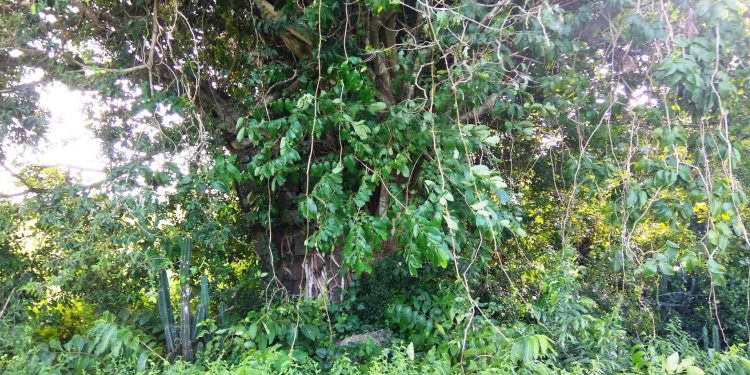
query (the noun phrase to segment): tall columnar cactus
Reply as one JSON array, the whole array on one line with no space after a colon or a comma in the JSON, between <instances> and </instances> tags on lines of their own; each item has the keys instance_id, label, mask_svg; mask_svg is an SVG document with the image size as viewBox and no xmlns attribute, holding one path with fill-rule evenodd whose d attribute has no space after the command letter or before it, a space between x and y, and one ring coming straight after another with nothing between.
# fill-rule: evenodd
<instances>
[{"instance_id":1,"label":"tall columnar cactus","mask_svg":"<svg viewBox=\"0 0 750 375\"><path fill-rule=\"evenodd\" d=\"M181 245L180 274L180 280L182 285L181 290L181 322L180 335L183 360L190 362L194 360L192 341L191 323L190 302L191 295L189 282L190 270L190 260L192 249L192 242L190 238L184 238Z\"/></svg>"},{"instance_id":2,"label":"tall columnar cactus","mask_svg":"<svg viewBox=\"0 0 750 375\"><path fill-rule=\"evenodd\" d=\"M208 314L208 309L210 305L208 286L208 281L207 276L203 275L200 280L200 302L196 309L196 315L194 325L195 329L193 333L193 339L194 341L201 328L197 326L206 319ZM210 340L210 336L206 337L206 341ZM203 310L203 314L201 314L201 307Z\"/></svg>"},{"instance_id":3,"label":"tall columnar cactus","mask_svg":"<svg viewBox=\"0 0 750 375\"><path fill-rule=\"evenodd\" d=\"M718 327L715 323L712 327L712 333L713 349L718 353L721 349L720 344L720 340Z\"/></svg>"},{"instance_id":4,"label":"tall columnar cactus","mask_svg":"<svg viewBox=\"0 0 750 375\"><path fill-rule=\"evenodd\" d=\"M224 321L225 309L225 305L223 301L219 303L218 320L218 321L220 325L222 325ZM224 346L224 336L221 336L219 339L218 351L222 353Z\"/></svg>"},{"instance_id":5,"label":"tall columnar cactus","mask_svg":"<svg viewBox=\"0 0 750 375\"><path fill-rule=\"evenodd\" d=\"M196 310L191 331L191 339L193 343L195 343L200 329L199 323L206 319L206 311L204 306L201 302L197 307Z\"/></svg>"},{"instance_id":6,"label":"tall columnar cactus","mask_svg":"<svg viewBox=\"0 0 750 375\"><path fill-rule=\"evenodd\" d=\"M712 359L715 353L721 350L719 333L718 326L714 324L711 330L711 345L709 345L709 337L707 329L705 325L702 329L702 337L705 349L708 353L710 359Z\"/></svg>"},{"instance_id":7,"label":"tall columnar cactus","mask_svg":"<svg viewBox=\"0 0 750 375\"><path fill-rule=\"evenodd\" d=\"M207 318L209 302L208 280L206 276L201 276L200 289L200 301L193 316L190 312L191 289L189 280L190 276L190 259L192 251L192 244L190 238L185 238L181 243L180 272L180 326L179 339L183 361L194 361L196 344L199 339L198 335L201 328L199 324ZM177 349L176 341L177 333L170 297L170 290L168 277L165 269L161 269L159 273L157 302L160 316L165 333L167 350L170 355L176 353ZM219 321L223 320L224 311L223 302L219 308Z\"/></svg>"},{"instance_id":8,"label":"tall columnar cactus","mask_svg":"<svg viewBox=\"0 0 750 375\"><path fill-rule=\"evenodd\" d=\"M161 269L159 273L157 301L160 317L164 328L167 350L170 354L175 352L175 334L174 317L170 299L170 295L169 284L167 274L165 269Z\"/></svg>"},{"instance_id":9,"label":"tall columnar cactus","mask_svg":"<svg viewBox=\"0 0 750 375\"><path fill-rule=\"evenodd\" d=\"M201 292L200 297L200 302L204 307L208 308L209 306L209 301L208 280L207 278L204 274L201 278L200 282L201 282L200 288Z\"/></svg>"},{"instance_id":10,"label":"tall columnar cactus","mask_svg":"<svg viewBox=\"0 0 750 375\"><path fill-rule=\"evenodd\" d=\"M705 350L708 352L711 348L710 347L707 327L705 325L702 329L702 338Z\"/></svg>"}]
</instances>

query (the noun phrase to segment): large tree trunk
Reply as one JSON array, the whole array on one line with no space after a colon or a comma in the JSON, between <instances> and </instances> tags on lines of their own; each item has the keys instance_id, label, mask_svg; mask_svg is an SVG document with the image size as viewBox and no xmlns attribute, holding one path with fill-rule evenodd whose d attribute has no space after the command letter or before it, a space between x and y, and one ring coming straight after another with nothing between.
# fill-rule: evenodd
<instances>
[{"instance_id":1,"label":"large tree trunk","mask_svg":"<svg viewBox=\"0 0 750 375\"><path fill-rule=\"evenodd\" d=\"M317 298L326 297L334 301L339 299L343 290L347 286L349 278L347 274L342 273L340 252L328 253L322 253L316 250L311 251L305 247L305 232L303 228L288 224L274 226L273 230L257 236L254 250L261 260L261 269L270 276L272 284L290 294L299 294L309 298Z\"/></svg>"},{"instance_id":2,"label":"large tree trunk","mask_svg":"<svg viewBox=\"0 0 750 375\"><path fill-rule=\"evenodd\" d=\"M289 182L272 193L271 203L280 214L276 217L270 217L271 230L259 223L248 229L255 243L254 250L260 261L262 271L268 274L273 285L283 290L288 294L302 294L306 297L319 298L326 295L333 300L338 299L349 278L341 274L341 262L340 251L333 254L326 254L306 249L305 223L303 223L292 199L302 193L301 185ZM234 125L241 116L235 105L223 95L207 85L203 85L200 95L212 112L224 125L217 129L228 150L236 156L240 167L244 169L257 151L246 141L236 142L236 129ZM247 213L253 210L252 203L247 201L247 197L252 194L259 194L268 188L246 183L234 185L242 212Z\"/></svg>"}]
</instances>

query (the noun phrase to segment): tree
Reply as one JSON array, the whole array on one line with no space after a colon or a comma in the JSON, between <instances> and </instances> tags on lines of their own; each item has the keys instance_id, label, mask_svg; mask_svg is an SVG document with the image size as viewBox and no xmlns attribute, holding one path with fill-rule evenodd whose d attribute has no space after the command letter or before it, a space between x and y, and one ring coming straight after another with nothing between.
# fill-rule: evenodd
<instances>
[{"instance_id":1,"label":"tree","mask_svg":"<svg viewBox=\"0 0 750 375\"><path fill-rule=\"evenodd\" d=\"M511 194L502 178L479 163L483 147L495 145L499 138L486 126L468 125L461 134L455 130L470 118L481 116L493 103L498 94L488 93L487 83L508 78L500 71L486 67L498 62L491 52L495 39L459 41L475 50L464 63L467 71L456 62L462 57L448 26L464 22L463 16L447 9L427 7L426 12L441 12L437 23L410 5L379 3L351 6L341 3L309 4L303 9L260 1L253 4L189 4L152 2L135 4L57 2L50 8L24 3L4 6L5 13L36 20L39 34L51 31L74 46L54 43L24 53L11 63L19 67L40 63L39 54L51 55L44 69L60 72L59 77L77 85L88 80L86 72L101 86L123 77L134 82L148 82L138 107L165 105L198 123L197 128L187 127L179 132L211 145L204 156L218 155L212 172L219 174L217 190L227 193L230 183L247 221L246 233L256 241L255 250L270 274L287 290L313 296L346 285L340 267L367 272L373 260L398 250L407 252L409 268L414 272L425 262L444 267L461 250L440 229L447 225L452 233L480 212L480 217L507 218L503 228L486 221L482 224L497 235L517 226L507 207ZM485 84L476 87L459 81L475 69L486 71ZM451 191L473 186L453 213L446 206L454 200ZM458 85L466 85L465 106L455 107ZM494 17L488 17L472 27L491 30ZM7 36L6 41L23 48L26 40ZM223 157L219 147L229 150L231 156ZM86 50L80 48L87 42L96 47ZM248 17L245 21L231 21L239 15ZM116 91L104 94L114 97L124 94ZM488 16L501 12L498 4ZM335 22L345 15L346 24ZM502 197L497 204L490 196ZM15 87L7 89L14 98Z\"/></svg>"},{"instance_id":2,"label":"tree","mask_svg":"<svg viewBox=\"0 0 750 375\"><path fill-rule=\"evenodd\" d=\"M6 255L0 316L13 316L8 333L47 325L50 330L0 338L0 369L73 368L82 371L126 365L140 370L158 354L165 372L180 348L198 370L256 362L259 367L304 366L311 372L359 363L367 369L401 362L442 372L463 371L610 373L636 371L739 373L750 367L736 344L749 339L748 249L747 149L750 4L733 1L530 0L526 1L307 1L51 0L2 3L0 12L0 165L23 191L2 196L0 228L0 252ZM93 98L89 112L108 161L105 180L84 184L59 167L14 162L14 148L41 146L48 131L38 89L62 83ZM335 343L363 340L369 328L389 330L405 347L366 360ZM54 323L12 327L26 309ZM94 305L105 319L92 326L72 323L89 312ZM177 339L169 298L179 295L181 336ZM23 359L32 339L46 342ZM183 237L194 245L178 257ZM200 274L201 299L194 298Z\"/></svg>"},{"instance_id":3,"label":"tree","mask_svg":"<svg viewBox=\"0 0 750 375\"><path fill-rule=\"evenodd\" d=\"M17 102L3 127L6 140L30 141L42 131L40 126L23 125L35 111L19 80L30 66L45 70L45 79L97 90L108 107L97 130L112 160L112 180L132 184L133 176L144 176L142 187L176 186L180 194L206 194L235 200L241 215L241 235L254 242L253 250L277 287L315 297L346 286L349 271L368 272L377 259L397 253L413 275L423 266L461 268L459 263L475 256L474 248L502 263L501 244L507 236L523 236L514 191L524 190L530 175L519 175L512 165L527 165L541 186L554 186L557 173L565 172L565 192L557 198L566 211L560 223L560 246L571 243L570 211L580 192L609 198L613 230L622 249L618 259L633 253L629 238L640 221L656 209L656 219L682 225L693 216L689 206L661 195L670 190L683 195L701 188L699 160L704 160L705 172L721 165L732 183L691 203L703 202L715 193L732 199L736 208L727 212L740 234L743 203L735 172L727 112L742 116L739 87L744 65L732 65L743 53L744 19L735 3L655 4L562 1L556 2L435 3L370 1L354 4L344 2L280 3L256 2L84 2L14 3L3 6L4 96ZM662 153L671 148L674 157L636 157L633 135L654 130ZM710 122L724 142L712 156L682 155L681 146L707 140ZM149 168L142 164L161 154L183 157L188 171ZM556 138L564 153L550 153L549 161L526 163L529 153ZM164 127L166 113L178 113L183 119L177 126ZM682 133L690 119L705 125L699 133ZM657 102L652 106L633 105L640 97ZM143 123L161 132L147 138ZM116 98L124 98L131 104L117 106ZM148 110L146 119L135 120L142 110ZM712 233L714 245L725 242ZM22 21L33 25L16 31ZM714 184L703 176L703 187ZM729 22L724 27L710 17Z\"/></svg>"}]
</instances>

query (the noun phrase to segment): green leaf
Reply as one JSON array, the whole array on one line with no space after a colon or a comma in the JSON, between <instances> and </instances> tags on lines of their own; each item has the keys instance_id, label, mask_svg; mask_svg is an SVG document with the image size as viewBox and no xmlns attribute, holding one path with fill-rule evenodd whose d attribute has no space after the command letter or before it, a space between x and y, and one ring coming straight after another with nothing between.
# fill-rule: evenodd
<instances>
[{"instance_id":1,"label":"green leaf","mask_svg":"<svg viewBox=\"0 0 750 375\"><path fill-rule=\"evenodd\" d=\"M449 229L453 231L457 231L458 230L458 226L455 220L448 214L443 214L443 217Z\"/></svg>"},{"instance_id":2,"label":"green leaf","mask_svg":"<svg viewBox=\"0 0 750 375\"><path fill-rule=\"evenodd\" d=\"M316 341L318 331L317 327L309 325L303 325L300 327L301 331L305 337L312 341Z\"/></svg>"},{"instance_id":3,"label":"green leaf","mask_svg":"<svg viewBox=\"0 0 750 375\"><path fill-rule=\"evenodd\" d=\"M353 127L355 132L360 139L364 140L368 139L368 135L371 133L371 129L366 125L365 126L364 121L353 122L352 125Z\"/></svg>"},{"instance_id":4,"label":"green leaf","mask_svg":"<svg viewBox=\"0 0 750 375\"><path fill-rule=\"evenodd\" d=\"M94 353L97 355L101 355L109 346L111 342L116 336L118 331L116 326L112 324L106 325L104 333L98 338L98 344Z\"/></svg>"},{"instance_id":5,"label":"green leaf","mask_svg":"<svg viewBox=\"0 0 750 375\"><path fill-rule=\"evenodd\" d=\"M650 261L645 262L643 266L644 275L647 276L652 276L657 274L658 272L657 263L652 260L648 260Z\"/></svg>"},{"instance_id":6,"label":"green leaf","mask_svg":"<svg viewBox=\"0 0 750 375\"><path fill-rule=\"evenodd\" d=\"M659 262L658 265L660 272L665 275L669 276L674 275L674 271L672 267L669 263L665 262Z\"/></svg>"},{"instance_id":7,"label":"green leaf","mask_svg":"<svg viewBox=\"0 0 750 375\"><path fill-rule=\"evenodd\" d=\"M306 217L310 217L311 218L315 216L318 212L317 207L313 199L309 197L307 197L305 203L306 201Z\"/></svg>"},{"instance_id":8,"label":"green leaf","mask_svg":"<svg viewBox=\"0 0 750 375\"><path fill-rule=\"evenodd\" d=\"M369 105L368 108L371 112L376 113L385 110L387 107L386 103L382 102L374 102Z\"/></svg>"},{"instance_id":9,"label":"green leaf","mask_svg":"<svg viewBox=\"0 0 750 375\"><path fill-rule=\"evenodd\" d=\"M85 342L82 336L78 335L74 335L69 342L70 343L74 346L77 351L82 351L85 344Z\"/></svg>"},{"instance_id":10,"label":"green leaf","mask_svg":"<svg viewBox=\"0 0 750 375\"><path fill-rule=\"evenodd\" d=\"M722 274L726 273L726 271L725 267L717 262L712 258L708 260L707 264L709 271L713 274Z\"/></svg>"},{"instance_id":11,"label":"green leaf","mask_svg":"<svg viewBox=\"0 0 750 375\"><path fill-rule=\"evenodd\" d=\"M730 236L732 235L732 231L728 225L724 222L719 222L717 223L716 224L716 228L721 231L721 233L725 236Z\"/></svg>"},{"instance_id":12,"label":"green leaf","mask_svg":"<svg viewBox=\"0 0 750 375\"><path fill-rule=\"evenodd\" d=\"M486 177L491 175L491 171L490 170L487 166L480 164L479 165L475 165L471 167L471 170L474 175L482 177Z\"/></svg>"},{"instance_id":13,"label":"green leaf","mask_svg":"<svg viewBox=\"0 0 750 375\"><path fill-rule=\"evenodd\" d=\"M441 336L446 336L446 333L444 327L440 324L435 324L435 328Z\"/></svg>"},{"instance_id":14,"label":"green leaf","mask_svg":"<svg viewBox=\"0 0 750 375\"><path fill-rule=\"evenodd\" d=\"M147 360L149 356L148 352L145 351L140 354L136 364L136 371L138 372L145 371L146 369L147 364Z\"/></svg>"},{"instance_id":15,"label":"green leaf","mask_svg":"<svg viewBox=\"0 0 750 375\"><path fill-rule=\"evenodd\" d=\"M63 351L63 349L59 340L53 339L48 342L49 349L50 348L59 351Z\"/></svg>"},{"instance_id":16,"label":"green leaf","mask_svg":"<svg viewBox=\"0 0 750 375\"><path fill-rule=\"evenodd\" d=\"M483 143L487 144L491 146L495 146L499 143L500 139L499 136L495 135L488 137L483 140Z\"/></svg>"},{"instance_id":17,"label":"green leaf","mask_svg":"<svg viewBox=\"0 0 750 375\"><path fill-rule=\"evenodd\" d=\"M672 373L676 372L679 364L679 355L676 351L668 357L664 363L665 370L670 373Z\"/></svg>"},{"instance_id":18,"label":"green leaf","mask_svg":"<svg viewBox=\"0 0 750 375\"><path fill-rule=\"evenodd\" d=\"M471 208L476 211L479 211L483 209L487 206L489 202L485 200L483 200L471 205Z\"/></svg>"},{"instance_id":19,"label":"green leaf","mask_svg":"<svg viewBox=\"0 0 750 375\"><path fill-rule=\"evenodd\" d=\"M344 168L344 166L340 163L338 163L331 172L332 174L336 175L342 172Z\"/></svg>"}]
</instances>

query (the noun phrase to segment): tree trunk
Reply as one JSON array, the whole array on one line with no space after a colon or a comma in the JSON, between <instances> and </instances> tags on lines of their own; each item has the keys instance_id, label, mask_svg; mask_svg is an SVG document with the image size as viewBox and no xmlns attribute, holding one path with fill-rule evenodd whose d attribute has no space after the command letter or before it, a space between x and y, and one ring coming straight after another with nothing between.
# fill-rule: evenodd
<instances>
[{"instance_id":1,"label":"tree trunk","mask_svg":"<svg viewBox=\"0 0 750 375\"><path fill-rule=\"evenodd\" d=\"M341 272L341 259L340 250L333 253L322 253L316 250L311 251L305 248L305 229L292 225L276 225L271 232L269 245L269 232L257 236L254 250L261 260L261 269L270 276L272 282L289 294L299 294L309 298L321 298L325 296L334 301L339 299L344 288L348 285L349 277Z\"/></svg>"}]
</instances>

